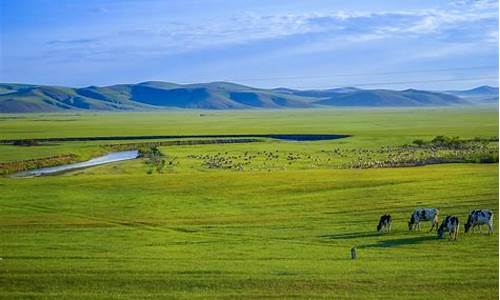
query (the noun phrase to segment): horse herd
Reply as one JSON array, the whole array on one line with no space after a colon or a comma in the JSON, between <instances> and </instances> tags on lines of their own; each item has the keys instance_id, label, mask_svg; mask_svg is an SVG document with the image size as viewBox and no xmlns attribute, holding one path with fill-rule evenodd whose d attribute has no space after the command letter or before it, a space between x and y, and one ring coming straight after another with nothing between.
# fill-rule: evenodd
<instances>
[{"instance_id":1,"label":"horse herd","mask_svg":"<svg viewBox=\"0 0 500 300\"><path fill-rule=\"evenodd\" d=\"M445 232L449 232L449 240L456 240L459 232L460 223L458 217L454 216L447 216L439 227L439 210L435 208L417 208L412 213L408 222L408 227L409 231L420 230L420 222L425 221L432 221L432 226L429 232L436 228L438 237L443 239ZM466 234L470 229L473 233L475 229L478 226L481 233L481 225L487 225L489 234L493 232L493 217L494 215L492 211L487 209L477 209L479 210L474 210L469 213L467 222L464 226L465 232ZM381 215L377 229L378 233L382 231L388 232L391 230L392 218L390 214Z\"/></svg>"}]
</instances>

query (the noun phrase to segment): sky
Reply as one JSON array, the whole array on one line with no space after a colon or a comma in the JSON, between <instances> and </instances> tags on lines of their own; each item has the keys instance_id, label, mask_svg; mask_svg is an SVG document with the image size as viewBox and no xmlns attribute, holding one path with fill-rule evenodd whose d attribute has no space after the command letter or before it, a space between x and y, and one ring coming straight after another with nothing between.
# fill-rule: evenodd
<instances>
[{"instance_id":1,"label":"sky","mask_svg":"<svg viewBox=\"0 0 500 300\"><path fill-rule=\"evenodd\" d=\"M353 86L368 88L464 89L485 84L498 86L498 2L487 0L459 0L451 1L405 0L364 1L306 0L301 1L287 0L138 0L17 0L0 0L0 82L16 82L79 87L83 86L141 82L155 80L183 83L221 81L230 81L263 88L284 87L307 89Z\"/></svg>"}]
</instances>

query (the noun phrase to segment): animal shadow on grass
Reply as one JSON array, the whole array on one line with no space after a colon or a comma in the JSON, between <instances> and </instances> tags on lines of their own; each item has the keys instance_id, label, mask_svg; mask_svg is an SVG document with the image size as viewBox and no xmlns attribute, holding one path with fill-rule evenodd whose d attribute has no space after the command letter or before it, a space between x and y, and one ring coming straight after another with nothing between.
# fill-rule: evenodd
<instances>
[{"instance_id":1,"label":"animal shadow on grass","mask_svg":"<svg viewBox=\"0 0 500 300\"><path fill-rule=\"evenodd\" d=\"M353 232L349 233L332 234L326 235L321 235L320 238L332 240L345 239L351 239L362 238L380 236L380 233L376 232Z\"/></svg>"},{"instance_id":2,"label":"animal shadow on grass","mask_svg":"<svg viewBox=\"0 0 500 300\"><path fill-rule=\"evenodd\" d=\"M418 237L415 237L396 239L387 240L379 241L375 243L363 245L361 245L357 248L386 248L402 246L419 244L424 242L432 240L436 240L436 236L422 236Z\"/></svg>"}]
</instances>

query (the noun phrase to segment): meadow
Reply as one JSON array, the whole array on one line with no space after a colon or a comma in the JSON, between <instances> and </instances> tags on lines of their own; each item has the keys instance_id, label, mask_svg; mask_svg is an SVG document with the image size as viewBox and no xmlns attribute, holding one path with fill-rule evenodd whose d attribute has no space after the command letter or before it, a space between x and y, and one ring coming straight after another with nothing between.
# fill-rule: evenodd
<instances>
[{"instance_id":1,"label":"meadow","mask_svg":"<svg viewBox=\"0 0 500 300\"><path fill-rule=\"evenodd\" d=\"M428 233L429 223L423 223L422 232L408 232L407 221L414 207L438 207L442 217L456 214L464 224L470 209L489 208L498 216L498 163L454 163L412 167L353 168L350 164L355 158L382 155L381 149L398 149L417 140L430 141L437 136L493 139L487 148L498 156L498 109L494 107L474 108L292 110L270 111L180 111L145 113L108 113L0 115L0 139L137 135L312 133L353 135L344 139L310 142L289 142L266 139L254 143L159 146L166 166L160 171L152 171L147 158L105 165L52 176L33 178L0 177L0 298L135 299L145 298L212 299L312 298L335 299L498 299L498 223L495 219L495 234L460 234L456 242L436 238L436 232ZM0 145L0 163L70 154L84 160L106 151L107 145L125 142L94 141L90 142L57 142L33 146ZM392 232L385 234L376 233L377 218L389 212L394 218ZM357 247L358 259L350 260L351 247Z\"/></svg>"}]
</instances>

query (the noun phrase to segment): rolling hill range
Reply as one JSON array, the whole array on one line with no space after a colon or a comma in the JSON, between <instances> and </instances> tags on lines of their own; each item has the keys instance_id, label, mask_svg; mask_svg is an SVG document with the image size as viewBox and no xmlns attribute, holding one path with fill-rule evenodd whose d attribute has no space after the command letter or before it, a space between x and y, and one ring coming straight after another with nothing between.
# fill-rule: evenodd
<instances>
[{"instance_id":1,"label":"rolling hill range","mask_svg":"<svg viewBox=\"0 0 500 300\"><path fill-rule=\"evenodd\" d=\"M411 89L401 90L342 88L319 90L297 90L284 88L270 89L262 89L226 82L218 82L182 85L168 82L151 81L135 84L123 84L99 87L93 86L78 88L23 84L0 84L0 113L51 112L74 110L104 110L108 111L119 110L147 110L172 108L181 109L203 109L300 108L337 106L394 107L427 106L469 105L498 102L498 88L485 86L470 90L437 92Z\"/></svg>"},{"instance_id":2,"label":"rolling hill range","mask_svg":"<svg viewBox=\"0 0 500 300\"><path fill-rule=\"evenodd\" d=\"M465 98L469 101L475 103L498 103L499 93L499 89L489 86L482 86L468 90L460 91L447 91L446 93Z\"/></svg>"}]
</instances>

